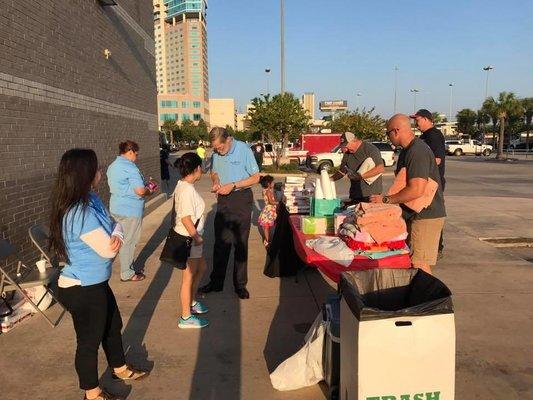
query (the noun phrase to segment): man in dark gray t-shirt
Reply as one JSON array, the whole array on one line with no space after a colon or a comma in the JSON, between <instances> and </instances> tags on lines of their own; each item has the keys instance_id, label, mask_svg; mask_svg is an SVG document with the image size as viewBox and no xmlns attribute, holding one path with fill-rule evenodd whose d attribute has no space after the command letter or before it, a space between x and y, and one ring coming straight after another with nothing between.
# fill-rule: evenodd
<instances>
[{"instance_id":1,"label":"man in dark gray t-shirt","mask_svg":"<svg viewBox=\"0 0 533 400\"><path fill-rule=\"evenodd\" d=\"M341 145L345 150L338 172L331 178L336 181L347 175L351 181L350 192L349 196L351 200L357 202L364 201L368 201L369 196L382 193L382 174L384 171L384 164L379 149L371 143L360 140L352 132L345 132L341 137ZM374 166L366 171L360 173L359 170L364 162L370 158L374 162ZM367 179L378 176L373 182L367 183Z\"/></svg>"},{"instance_id":2,"label":"man in dark gray t-shirt","mask_svg":"<svg viewBox=\"0 0 533 400\"><path fill-rule=\"evenodd\" d=\"M435 265L437 261L439 239L443 228L446 214L440 181L440 176L433 152L422 140L416 138L411 128L409 117L398 113L387 122L387 134L391 142L396 146L400 146L402 150L398 158L397 175L404 167L406 172L405 187L395 194L386 196L376 195L371 196L370 201L374 203L399 204L409 216L406 221L409 235L408 240L411 251L411 262L413 267L422 269L431 274L431 266ZM429 205L418 212L410 209L406 205L428 194L428 185L431 179L439 185Z\"/></svg>"},{"instance_id":3,"label":"man in dark gray t-shirt","mask_svg":"<svg viewBox=\"0 0 533 400\"><path fill-rule=\"evenodd\" d=\"M408 147L402 150L398 158L396 174L403 168L406 168L407 179L422 178L426 180L430 178L439 184L439 188L435 194L432 202L429 206L418 213L415 213L402 204L401 206L408 212L413 212L413 218L420 219L428 219L446 217L442 190L441 187L440 174L434 158L433 152L425 142L418 138L414 138Z\"/></svg>"}]
</instances>

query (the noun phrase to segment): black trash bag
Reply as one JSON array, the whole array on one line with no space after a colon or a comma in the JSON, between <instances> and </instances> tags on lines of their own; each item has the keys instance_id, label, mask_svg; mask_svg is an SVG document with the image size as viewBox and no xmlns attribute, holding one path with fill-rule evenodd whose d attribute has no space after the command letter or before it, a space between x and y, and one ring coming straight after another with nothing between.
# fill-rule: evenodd
<instances>
[{"instance_id":1,"label":"black trash bag","mask_svg":"<svg viewBox=\"0 0 533 400\"><path fill-rule=\"evenodd\" d=\"M433 276L419 269L370 269L372 270L343 272L339 286L341 294L356 317L359 321L411 316L431 315L453 313L453 305L449 288L442 282Z\"/></svg>"},{"instance_id":2,"label":"black trash bag","mask_svg":"<svg viewBox=\"0 0 533 400\"><path fill-rule=\"evenodd\" d=\"M277 216L274 233L268 247L264 270L263 274L271 278L280 277L295 276L299 268L303 268L304 264L300 259L296 252L294 246L292 229L289 220L290 216L285 205L280 202L277 207Z\"/></svg>"}]
</instances>

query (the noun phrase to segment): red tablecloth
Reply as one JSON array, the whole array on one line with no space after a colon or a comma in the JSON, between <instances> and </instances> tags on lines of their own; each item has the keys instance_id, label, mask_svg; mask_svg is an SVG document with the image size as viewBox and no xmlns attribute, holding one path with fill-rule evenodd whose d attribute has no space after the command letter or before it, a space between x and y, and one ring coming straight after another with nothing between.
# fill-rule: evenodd
<instances>
[{"instance_id":1,"label":"red tablecloth","mask_svg":"<svg viewBox=\"0 0 533 400\"><path fill-rule=\"evenodd\" d=\"M409 255L396 255L377 260L370 259L363 256L356 256L350 266L346 267L318 253L305 245L306 240L318 237L315 235L306 235L300 229L300 216L292 215L290 218L290 225L294 234L293 237L296 252L302 261L311 266L315 267L331 279L338 283L340 279L340 274L348 270L362 270L376 268L410 268L411 262Z\"/></svg>"}]
</instances>

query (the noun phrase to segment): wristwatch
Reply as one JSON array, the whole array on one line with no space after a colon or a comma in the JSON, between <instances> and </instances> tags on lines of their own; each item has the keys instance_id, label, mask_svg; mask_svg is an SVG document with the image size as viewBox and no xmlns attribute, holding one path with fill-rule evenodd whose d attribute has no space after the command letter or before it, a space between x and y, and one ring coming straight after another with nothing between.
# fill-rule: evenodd
<instances>
[{"instance_id":1,"label":"wristwatch","mask_svg":"<svg viewBox=\"0 0 533 400\"><path fill-rule=\"evenodd\" d=\"M382 201L385 204L389 204L390 202L390 197L388 196L383 196Z\"/></svg>"}]
</instances>

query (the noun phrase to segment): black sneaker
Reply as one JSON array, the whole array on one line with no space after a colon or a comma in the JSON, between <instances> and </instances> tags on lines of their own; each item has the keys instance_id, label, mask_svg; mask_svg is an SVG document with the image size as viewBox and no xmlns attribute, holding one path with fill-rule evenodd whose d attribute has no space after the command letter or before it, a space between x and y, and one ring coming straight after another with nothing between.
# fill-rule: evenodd
<instances>
[{"instance_id":1,"label":"black sneaker","mask_svg":"<svg viewBox=\"0 0 533 400\"><path fill-rule=\"evenodd\" d=\"M250 295L247 289L245 288L241 288L239 289L235 289L236 294L237 294L240 299L249 299Z\"/></svg>"},{"instance_id":2,"label":"black sneaker","mask_svg":"<svg viewBox=\"0 0 533 400\"><path fill-rule=\"evenodd\" d=\"M224 289L222 288L224 287L218 286L213 285L215 284L209 283L208 284L204 286L199 288L197 292L206 294L212 292L220 292Z\"/></svg>"}]
</instances>

